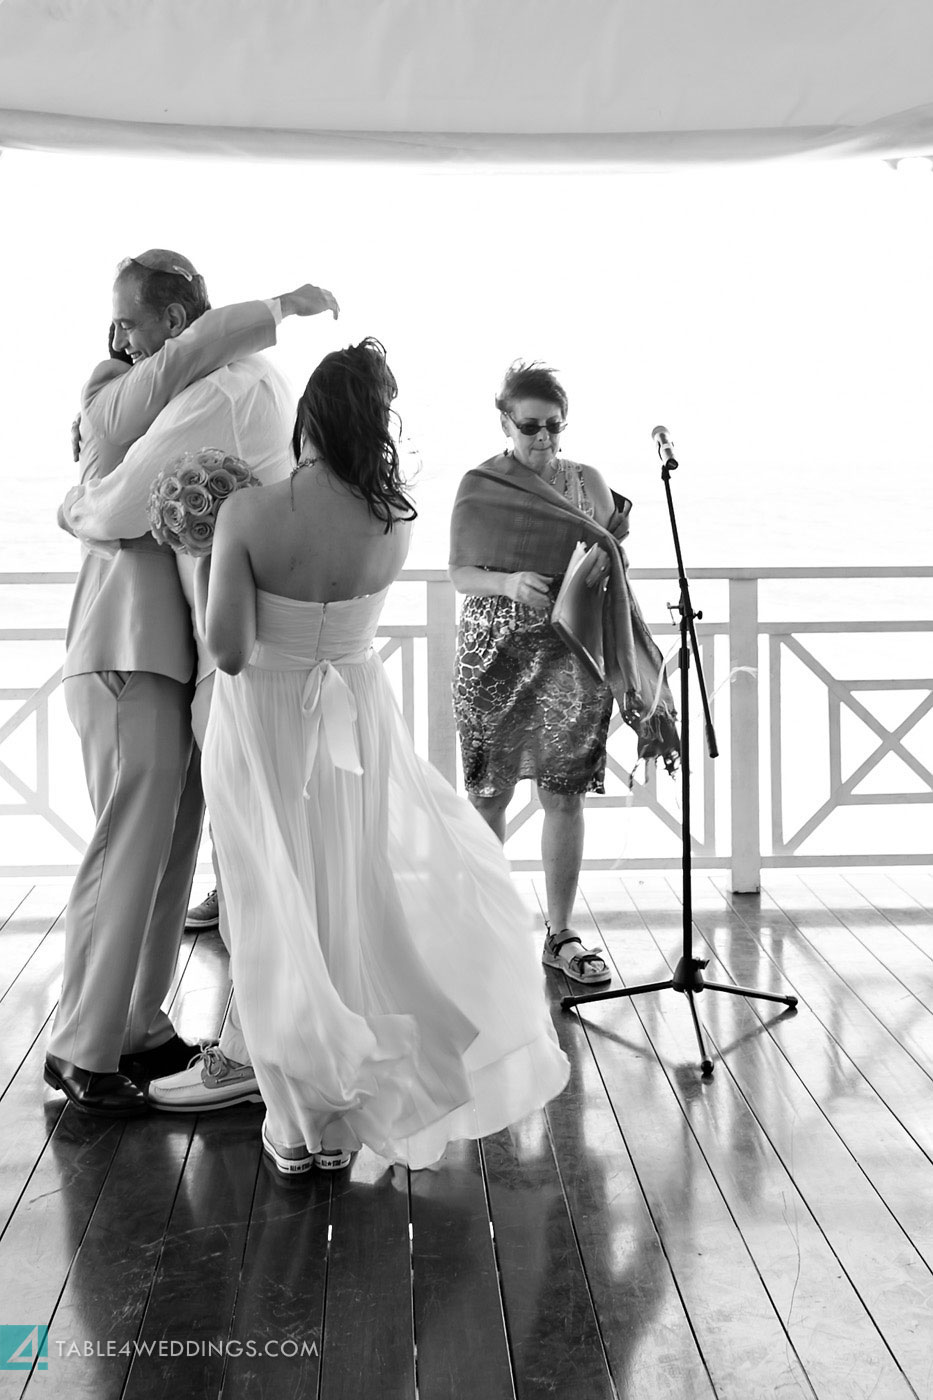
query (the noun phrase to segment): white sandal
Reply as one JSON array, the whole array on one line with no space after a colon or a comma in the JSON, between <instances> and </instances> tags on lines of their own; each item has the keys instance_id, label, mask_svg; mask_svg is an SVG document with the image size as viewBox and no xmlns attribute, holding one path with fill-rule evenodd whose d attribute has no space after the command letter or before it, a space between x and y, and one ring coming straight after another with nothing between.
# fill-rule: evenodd
<instances>
[{"instance_id":1,"label":"white sandal","mask_svg":"<svg viewBox=\"0 0 933 1400\"><path fill-rule=\"evenodd\" d=\"M570 979L583 984L593 984L611 981L612 974L601 955L602 950L599 946L589 949L581 947L581 951L570 956L560 957L560 950L567 943L580 942L578 934L568 927L554 933L547 924L542 961L545 966L562 972ZM600 964L599 968L588 964Z\"/></svg>"}]
</instances>

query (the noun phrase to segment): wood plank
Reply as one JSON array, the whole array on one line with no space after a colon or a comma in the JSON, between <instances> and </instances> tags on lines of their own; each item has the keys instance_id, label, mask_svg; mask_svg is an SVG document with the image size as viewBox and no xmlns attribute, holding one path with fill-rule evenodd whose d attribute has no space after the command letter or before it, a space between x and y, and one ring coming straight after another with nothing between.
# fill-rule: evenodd
<instances>
[{"instance_id":1,"label":"wood plank","mask_svg":"<svg viewBox=\"0 0 933 1400\"><path fill-rule=\"evenodd\" d=\"M65 1400L119 1400L141 1325L194 1129L194 1120L155 1115L126 1125L54 1314L49 1333L50 1371L33 1382L36 1393Z\"/></svg>"},{"instance_id":2,"label":"wood plank","mask_svg":"<svg viewBox=\"0 0 933 1400\"><path fill-rule=\"evenodd\" d=\"M240 1271L260 1157L259 1127L263 1116L262 1108L241 1107L198 1116L179 1191L175 1200L139 1336L140 1346L154 1349L152 1354L133 1357L125 1391L126 1400L158 1400L167 1395L218 1395L226 1361L214 1348L230 1338ZM179 1355L159 1354L165 1352L181 1347Z\"/></svg>"},{"instance_id":3,"label":"wood plank","mask_svg":"<svg viewBox=\"0 0 933 1400\"><path fill-rule=\"evenodd\" d=\"M0 933L0 1003L27 968L29 961L40 946L46 934L9 931L9 927Z\"/></svg>"},{"instance_id":4,"label":"wood plank","mask_svg":"<svg viewBox=\"0 0 933 1400\"><path fill-rule=\"evenodd\" d=\"M45 936L0 1004L0 1085L7 1086L55 1010L60 990L64 931L58 927Z\"/></svg>"},{"instance_id":5,"label":"wood plank","mask_svg":"<svg viewBox=\"0 0 933 1400\"><path fill-rule=\"evenodd\" d=\"M14 901L11 895L15 892L9 887L6 893L9 903L4 905L4 917L0 926L5 932L12 923L21 932L43 932L53 927L64 914L70 889L70 882L53 879L39 879L28 882L28 887L15 890L23 897Z\"/></svg>"},{"instance_id":6,"label":"wood plank","mask_svg":"<svg viewBox=\"0 0 933 1400\"><path fill-rule=\"evenodd\" d=\"M891 875L873 872L847 872L845 879L849 886L874 907L881 916L887 920L929 957L933 957L933 909L930 904L921 902L919 895L921 889L928 900L933 900L933 889L929 880L920 883L917 894L912 894L899 871L897 881Z\"/></svg>"},{"instance_id":7,"label":"wood plank","mask_svg":"<svg viewBox=\"0 0 933 1400\"><path fill-rule=\"evenodd\" d=\"M770 1035L758 1033L764 1025L785 1027L788 1037L800 1030L799 1021L770 1004L709 992L697 998L710 1039L720 1053L727 1040L733 1045L725 1060L717 1058L714 1079L692 1094L679 1087L693 1130L811 1384L820 1397L844 1393L852 1400L881 1395L908 1397L912 1392L826 1238L813 1204L837 1183L853 1216L864 1207L878 1207L870 1187L856 1172L851 1178L839 1170L838 1155L847 1156L816 1103L808 1100ZM692 1022L676 998L663 1001L663 1020L652 1034L657 1050L667 1058L695 1055ZM714 926L721 941L730 923L727 909L703 910L704 897L695 887L694 918ZM775 1149L775 1118L791 1122L796 1151L790 1158ZM742 984L754 985L753 957L743 966ZM709 951L698 937L695 948L698 957ZM808 1053L816 1058L819 1047L811 1046Z\"/></svg>"},{"instance_id":8,"label":"wood plank","mask_svg":"<svg viewBox=\"0 0 933 1400\"><path fill-rule=\"evenodd\" d=\"M572 1064L572 1079L566 1091L548 1105L546 1111L557 1162L617 1393L645 1400L668 1400L675 1396L689 1396L694 1400L714 1394L657 1231L582 1024L576 1015L556 1012L559 1039ZM638 1051L620 1045L619 1053L637 1079ZM548 982L565 982L554 976Z\"/></svg>"},{"instance_id":9,"label":"wood plank","mask_svg":"<svg viewBox=\"0 0 933 1400\"><path fill-rule=\"evenodd\" d=\"M543 1113L537 1113L481 1144L506 1316L517 1397L584 1393L596 1397L615 1392L594 1301L559 1168L548 1115L560 1098ZM512 876L534 926L544 938L544 884L539 877ZM566 985L562 975L547 973L544 980L555 1022L559 1021L558 1001ZM532 1227L523 1239L525 1217ZM570 1171L576 1190L576 1172Z\"/></svg>"},{"instance_id":10,"label":"wood plank","mask_svg":"<svg viewBox=\"0 0 933 1400\"><path fill-rule=\"evenodd\" d=\"M591 1400L611 1400L613 1389L601 1337L543 1112L535 1112L512 1127L483 1140L482 1148L517 1395L522 1400L535 1400L542 1396L585 1395Z\"/></svg>"},{"instance_id":11,"label":"wood plank","mask_svg":"<svg viewBox=\"0 0 933 1400\"><path fill-rule=\"evenodd\" d=\"M334 1180L331 1213L332 1234L330 1244L321 1367L320 1400L359 1400L369 1394L382 1400L415 1400L415 1370L407 1171L394 1168L364 1148L349 1169Z\"/></svg>"},{"instance_id":12,"label":"wood plank","mask_svg":"<svg viewBox=\"0 0 933 1400\"><path fill-rule=\"evenodd\" d=\"M0 1001L19 974L23 967L38 945L47 929L29 928L25 907L29 901L33 887L0 880Z\"/></svg>"},{"instance_id":13,"label":"wood plank","mask_svg":"<svg viewBox=\"0 0 933 1400\"><path fill-rule=\"evenodd\" d=\"M332 1180L317 1171L291 1181L282 1178L264 1157L248 1226L246 1249L241 1270L231 1339L237 1347L227 1360L221 1391L224 1400L279 1400L285 1396L317 1396L324 1315Z\"/></svg>"},{"instance_id":14,"label":"wood plank","mask_svg":"<svg viewBox=\"0 0 933 1400\"><path fill-rule=\"evenodd\" d=\"M164 1003L177 1033L192 1043L218 1039L230 992L229 957L217 929L183 935L171 985Z\"/></svg>"},{"instance_id":15,"label":"wood plank","mask_svg":"<svg viewBox=\"0 0 933 1400\"><path fill-rule=\"evenodd\" d=\"M474 1141L451 1143L442 1161L434 1168L410 1173L414 1316L419 1394L426 1399L479 1395L485 1400L514 1400L514 1388L479 1148Z\"/></svg>"},{"instance_id":16,"label":"wood plank","mask_svg":"<svg viewBox=\"0 0 933 1400\"><path fill-rule=\"evenodd\" d=\"M768 881L769 897L807 939L822 958L842 976L852 991L884 1026L889 1026L899 1043L933 1074L933 1015L917 994L886 969L876 955L856 938L835 914L813 898L800 882Z\"/></svg>"},{"instance_id":17,"label":"wood plank","mask_svg":"<svg viewBox=\"0 0 933 1400\"><path fill-rule=\"evenodd\" d=\"M3 1234L65 1109L65 1097L45 1088L43 1073L47 1035L37 1037L0 1102L0 1272L3 1264Z\"/></svg>"},{"instance_id":18,"label":"wood plank","mask_svg":"<svg viewBox=\"0 0 933 1400\"><path fill-rule=\"evenodd\" d=\"M833 872L808 873L802 882L834 917L848 929L864 947L916 997L926 1015L933 1015L930 993L933 988L933 939L928 914L925 921L927 929L927 947L923 946L922 938L912 939L904 935L895 922L883 914L847 880Z\"/></svg>"},{"instance_id":19,"label":"wood plank","mask_svg":"<svg viewBox=\"0 0 933 1400\"><path fill-rule=\"evenodd\" d=\"M34 887L35 881L26 877L0 877L0 931Z\"/></svg>"},{"instance_id":20,"label":"wood plank","mask_svg":"<svg viewBox=\"0 0 933 1400\"><path fill-rule=\"evenodd\" d=\"M60 893L39 885L16 912L18 936L39 942L0 1002L0 1200L0 1235L5 1227L67 1104L63 1096L46 1089L42 1076L48 1032L59 992L64 934L60 917L62 910Z\"/></svg>"},{"instance_id":21,"label":"wood plank","mask_svg":"<svg viewBox=\"0 0 933 1400\"><path fill-rule=\"evenodd\" d=\"M852 1082L859 1077L871 1086L926 1155L933 1158L933 1126L928 1109L931 1089L931 1075L899 1041L889 1024L900 1002L893 1000L886 1019L880 1004L874 1010L857 992L866 988L850 971L844 979L841 968L825 957L811 938L794 937L795 927L765 892L758 905L746 899L734 901L732 906L754 938L759 927L767 929L766 939L780 949L780 960L785 983L805 1000L809 1009L844 1052L834 1061L826 1092L829 1100L847 1104ZM736 951L741 951L744 940L740 940Z\"/></svg>"},{"instance_id":22,"label":"wood plank","mask_svg":"<svg viewBox=\"0 0 933 1400\"><path fill-rule=\"evenodd\" d=\"M713 1394L712 1384L693 1335L671 1269L607 1093L589 1038L603 1031L559 1010L561 996L586 990L553 971L547 977L558 1038L572 1065L570 1086L547 1106L547 1117L615 1385L620 1394L665 1400L674 1395L689 1395L694 1400ZM643 927L615 878L587 876L586 883L607 895L600 908L618 928ZM586 899L579 897L573 921L587 946L601 945L604 935ZM639 1047L619 1041L619 1050L628 1063L627 1074L636 1077L644 1063ZM544 900L543 881L535 884L538 900ZM610 987L623 985L617 975Z\"/></svg>"},{"instance_id":23,"label":"wood plank","mask_svg":"<svg viewBox=\"0 0 933 1400\"><path fill-rule=\"evenodd\" d=\"M61 979L61 964L64 946L63 906L60 892L36 885L9 920L0 934L0 942L6 985L0 1004L0 1091L7 1085L57 1003Z\"/></svg>"},{"instance_id":24,"label":"wood plank","mask_svg":"<svg viewBox=\"0 0 933 1400\"><path fill-rule=\"evenodd\" d=\"M0 1252L0 1299L15 1299L17 1317L10 1319L49 1324L96 1205L124 1130L124 1124L83 1117L69 1107L62 1113L46 1149L28 1174L22 1194L4 1230ZM41 1116L41 1104L37 1098L34 1111Z\"/></svg>"},{"instance_id":25,"label":"wood plank","mask_svg":"<svg viewBox=\"0 0 933 1400\"><path fill-rule=\"evenodd\" d=\"M692 1041L692 1025L685 999L670 990L578 1008L591 1026L590 1041L715 1391L720 1400L740 1400L786 1394L811 1397L814 1393L742 1236L690 1125L710 1085L700 1077L695 1041L685 1043L671 1062L651 1043L662 1036L666 1016L681 1014ZM622 882L600 917L600 930L618 951L617 972L628 986L667 975L667 967L642 920L629 919L612 928L626 904ZM665 882L645 878L631 897L637 906L655 910L661 945L679 947L680 911L660 907ZM631 1047L639 1054L638 1072L633 1076ZM588 880L586 889L595 896L595 884Z\"/></svg>"},{"instance_id":26,"label":"wood plank","mask_svg":"<svg viewBox=\"0 0 933 1400\"><path fill-rule=\"evenodd\" d=\"M888 871L888 879L927 911L933 910L933 861L925 867L898 868ZM857 872L860 880L864 877L864 872ZM873 874L881 873L873 870Z\"/></svg>"},{"instance_id":27,"label":"wood plank","mask_svg":"<svg viewBox=\"0 0 933 1400\"><path fill-rule=\"evenodd\" d=\"M845 1032L834 1026L835 1040L808 1010L812 984L796 977L797 946L786 933L780 957L788 979L802 994L801 1010L796 1016L771 1018L767 1035L751 1035L728 1060L729 1069L761 1118L767 1117L769 1139L780 1156L906 1378L923 1394L929 1376L928 1305L922 1289L905 1287L905 1280L929 1278L929 1270L871 1179L874 1172L891 1187L901 1173L927 1198L933 1179L933 1169L921 1154L922 1178L913 1177L919 1161L898 1155L898 1145L907 1150L910 1141L905 1133L897 1144L897 1122L884 1123L886 1108L862 1075L852 1071L846 1052ZM757 904L772 935L777 913L765 893L757 900L744 898L732 904L747 927L755 924ZM754 940L736 938L730 947L729 973L743 982L758 952L742 953ZM841 1001L850 995L825 963L822 973L829 997ZM871 1143L873 1129L890 1146L894 1156L874 1153ZM749 1001L746 1012L760 1021L760 1006ZM812 1110L817 1106L831 1129L828 1133ZM853 1157L859 1141L869 1160ZM799 908L805 898L801 893L794 899ZM845 1140L854 1136L852 1150Z\"/></svg>"},{"instance_id":28,"label":"wood plank","mask_svg":"<svg viewBox=\"0 0 933 1400\"><path fill-rule=\"evenodd\" d=\"M41 1081L44 1047L58 986L63 936L55 920L70 882L44 882L21 908L0 904L0 957L6 958L7 996L0 994L0 1063L9 1066L0 1111L0 1280L4 1296L52 1323L50 1368L30 1381L27 1394L115 1398L128 1356L55 1357L57 1343L79 1333L100 1341L208 1340L228 1354L134 1362L126 1395L316 1396L411 1397L433 1400L530 1396L626 1396L641 1400L817 1394L820 1400L884 1400L928 1394L933 1126L929 1108L933 1069L919 1038L933 1001L933 884L928 871L850 871L804 877L769 871L765 898L729 897L704 876L694 884L695 921L716 950L707 977L801 995L800 1012L710 992L697 999L717 1065L711 1082L700 1078L688 1005L670 992L603 1003L556 1017L574 1071L570 1086L534 1123L485 1146L497 1239L490 1242L481 1158L474 1144L457 1144L440 1170L407 1176L365 1153L342 1184L316 1174L292 1189L259 1164L259 1108L187 1120L164 1115L129 1125L79 1118ZM583 880L603 936L578 904L584 937L608 944L627 982L653 980L680 947L677 880L587 875ZM173 987L173 1016L192 1040L216 1030L226 987L226 958L215 934L185 937ZM607 1390L592 1387L559 1353L580 1345L580 1327L559 1311L568 1279L586 1304ZM230 1343L318 1339L308 1357L235 1356ZM327 1199L336 1188L343 1197L338 1249L327 1248ZM24 939L19 978L10 977L6 936ZM20 1394L24 1377L0 1374L0 1396ZM182 1139L192 1132L191 1175L181 1173ZM761 1306L770 1307L777 1340L762 1336ZM548 973L551 998L577 988ZM205 1130L223 1167L207 1170ZM231 1185L230 1145L243 1154ZM736 1251L743 1252L748 1276L736 1278ZM533 881L519 879L524 898L535 901Z\"/></svg>"}]
</instances>

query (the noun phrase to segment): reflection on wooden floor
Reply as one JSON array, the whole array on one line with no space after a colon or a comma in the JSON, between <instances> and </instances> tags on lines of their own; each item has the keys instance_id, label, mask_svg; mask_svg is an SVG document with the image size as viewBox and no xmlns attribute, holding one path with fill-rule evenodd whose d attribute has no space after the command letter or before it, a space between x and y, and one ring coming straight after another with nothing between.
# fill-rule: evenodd
<instances>
[{"instance_id":1,"label":"reflection on wooden floor","mask_svg":"<svg viewBox=\"0 0 933 1400\"><path fill-rule=\"evenodd\" d=\"M696 955L711 958L707 978L798 995L799 1010L707 992L697 1000L716 1070L702 1079L687 1001L673 990L561 1012L562 979L547 975L559 1036L574 1066L570 1088L545 1111L480 1144L459 1144L436 1170L409 1174L364 1152L345 1176L283 1185L260 1159L258 1107L188 1118L159 1115L126 1126L80 1117L42 1083L42 1059L59 981L65 882L0 884L0 1327L49 1324L47 1366L0 1372L0 1395L135 1400L139 1397L325 1397L329 1400L449 1400L752 1397L933 1397L933 872L772 874L761 897L729 896L724 879L695 878ZM580 905L583 936L606 946L621 980L654 981L681 948L678 885L659 876L587 876ZM186 939L173 997L177 1028L190 1038L215 1032L226 993L226 960L215 936ZM537 893L530 879L519 884L533 909Z\"/></svg>"}]
</instances>

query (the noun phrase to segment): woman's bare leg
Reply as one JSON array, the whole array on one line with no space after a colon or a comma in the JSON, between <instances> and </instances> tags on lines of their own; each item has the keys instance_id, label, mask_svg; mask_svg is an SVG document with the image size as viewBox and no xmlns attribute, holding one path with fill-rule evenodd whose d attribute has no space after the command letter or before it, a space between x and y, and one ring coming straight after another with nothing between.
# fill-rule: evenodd
<instances>
[{"instance_id":1,"label":"woman's bare leg","mask_svg":"<svg viewBox=\"0 0 933 1400\"><path fill-rule=\"evenodd\" d=\"M484 819L500 841L504 844L506 831L506 810L513 797L515 789L514 785L491 796L486 797L469 794L469 799L471 803Z\"/></svg>"},{"instance_id":2,"label":"woman's bare leg","mask_svg":"<svg viewBox=\"0 0 933 1400\"><path fill-rule=\"evenodd\" d=\"M542 839L542 859L544 867L549 926L554 936L572 926L572 914L583 856L584 836L584 796L580 794L558 794L539 786L538 793L544 812ZM563 944L556 955L566 961L586 950L577 938ZM606 964L598 957L590 960L587 966L590 972L606 971Z\"/></svg>"},{"instance_id":3,"label":"woman's bare leg","mask_svg":"<svg viewBox=\"0 0 933 1400\"><path fill-rule=\"evenodd\" d=\"M561 794L539 787L538 793L544 812L542 839L542 859L544 867L549 924L556 933L570 926L583 854L584 834L584 797L577 794Z\"/></svg>"}]
</instances>

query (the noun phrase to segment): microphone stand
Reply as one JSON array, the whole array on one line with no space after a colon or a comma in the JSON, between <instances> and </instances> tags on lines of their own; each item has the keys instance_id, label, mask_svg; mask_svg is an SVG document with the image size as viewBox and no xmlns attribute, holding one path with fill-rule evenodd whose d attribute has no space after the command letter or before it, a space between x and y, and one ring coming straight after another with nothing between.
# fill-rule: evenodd
<instances>
[{"instance_id":1,"label":"microphone stand","mask_svg":"<svg viewBox=\"0 0 933 1400\"><path fill-rule=\"evenodd\" d=\"M682 555L670 483L670 472L678 465L665 430L655 430L654 437L663 434L658 446L677 563L679 583L680 644L679 651L681 721L682 853L682 910L683 924L682 953L672 976L666 980L612 990L562 997L560 1004L563 1010L585 1003L639 995L643 993L673 989L686 995L689 1004L700 1055L703 1076L713 1074L713 1064L708 1054L695 1004L695 995L705 990L778 1002L790 1007L797 1006L797 996L775 994L733 985L706 982L701 971L709 964L693 955L692 871L691 862L690 791L689 665L691 648L694 656L705 722L707 748L711 758L719 756L694 623L703 615L693 611Z\"/></svg>"}]
</instances>

